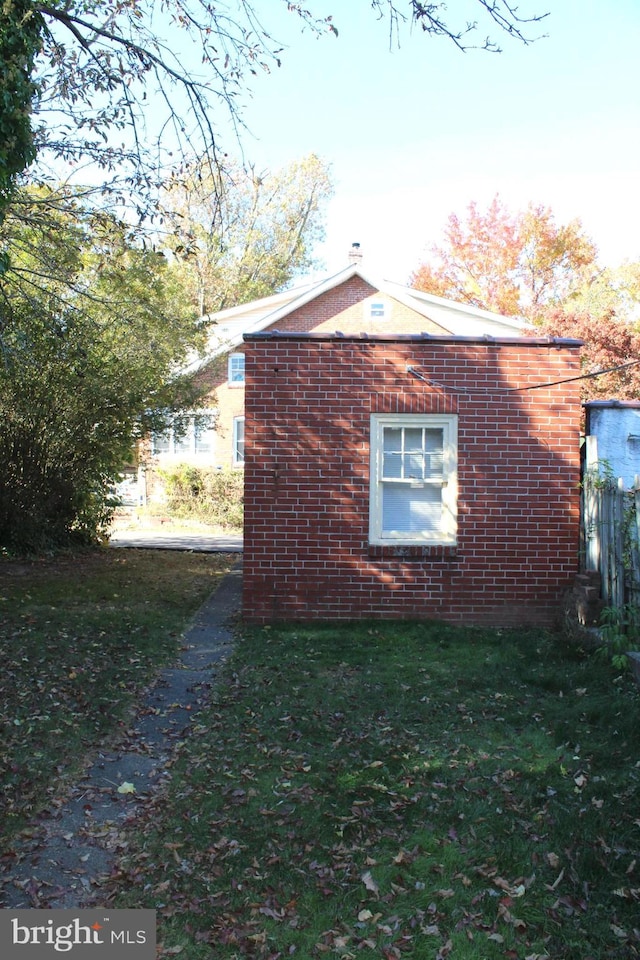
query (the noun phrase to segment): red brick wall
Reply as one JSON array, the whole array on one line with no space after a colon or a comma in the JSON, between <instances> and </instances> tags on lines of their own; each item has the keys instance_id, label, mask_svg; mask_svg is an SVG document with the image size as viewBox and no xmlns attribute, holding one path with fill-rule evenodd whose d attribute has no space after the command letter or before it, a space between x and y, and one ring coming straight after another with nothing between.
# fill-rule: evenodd
<instances>
[{"instance_id":1,"label":"red brick wall","mask_svg":"<svg viewBox=\"0 0 640 960\"><path fill-rule=\"evenodd\" d=\"M527 391L512 389L561 380L578 374L579 346L575 342L434 340L427 338L368 339L289 335L272 338L260 334L247 340L244 587L244 616L255 623L278 619L438 618L454 622L504 624L552 622L561 594L577 570L580 401L576 382ZM456 547L369 546L369 437L371 412L458 414L458 534ZM427 384L406 372L412 365L433 382Z\"/></svg>"},{"instance_id":2,"label":"red brick wall","mask_svg":"<svg viewBox=\"0 0 640 960\"><path fill-rule=\"evenodd\" d=\"M344 283L309 302L274 325L279 330L302 332L312 330L341 331L345 333L416 333L425 332L439 334L443 332L441 327L400 302L385 296L359 277L353 277ZM230 385L227 378L228 355L216 359L212 364L199 372L197 376L198 385L204 387L210 406L218 410L215 450L209 462L193 461L202 466L229 468L233 466L233 422L235 417L242 416L244 407L244 385ZM163 484L153 469L158 465L174 464L190 459L182 455L151 462L148 473L148 490L163 489ZM385 300L390 311L384 319L370 319L368 307L371 301ZM239 345L229 352L234 353L244 352L244 345Z\"/></svg>"},{"instance_id":3,"label":"red brick wall","mask_svg":"<svg viewBox=\"0 0 640 960\"><path fill-rule=\"evenodd\" d=\"M430 333L439 334L448 332L437 324L401 302L383 294L356 275L328 292L318 296L273 325L277 330L298 332L319 331L331 332L339 331L346 334ZM384 318L371 318L369 309L371 302L386 302L388 312Z\"/></svg>"}]
</instances>

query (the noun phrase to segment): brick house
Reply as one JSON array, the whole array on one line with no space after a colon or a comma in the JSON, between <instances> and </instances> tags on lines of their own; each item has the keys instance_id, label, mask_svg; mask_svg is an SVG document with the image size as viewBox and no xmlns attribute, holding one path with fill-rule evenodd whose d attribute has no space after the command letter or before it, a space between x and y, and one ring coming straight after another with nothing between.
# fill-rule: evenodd
<instances>
[{"instance_id":1,"label":"brick house","mask_svg":"<svg viewBox=\"0 0 640 960\"><path fill-rule=\"evenodd\" d=\"M203 356L195 358L188 371L201 381L210 398L198 419L187 411L184 415L186 430L168 432L152 439L150 460L146 474L147 494L151 496L158 485L154 481L154 467L185 462L215 468L243 467L244 441L245 334L273 330L305 332L309 331L377 334L426 332L434 334L519 336L524 328L519 321L437 297L399 285L380 280L363 271L360 259L356 257L346 268L327 278L307 282L291 289L257 301L227 309L211 316L212 326L207 350Z\"/></svg>"},{"instance_id":2,"label":"brick house","mask_svg":"<svg viewBox=\"0 0 640 960\"><path fill-rule=\"evenodd\" d=\"M455 622L501 625L552 623L564 590L577 572L579 531L579 434L581 407L578 386L580 340L463 336L446 334L338 333L316 330L312 333L259 331L246 335L244 617L257 623L280 619L434 618Z\"/></svg>"}]
</instances>

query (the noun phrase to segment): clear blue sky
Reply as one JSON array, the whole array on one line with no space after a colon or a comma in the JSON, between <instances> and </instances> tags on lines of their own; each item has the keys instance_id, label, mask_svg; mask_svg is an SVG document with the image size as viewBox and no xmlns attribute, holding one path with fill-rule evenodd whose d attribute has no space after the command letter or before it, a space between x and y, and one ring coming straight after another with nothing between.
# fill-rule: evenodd
<instances>
[{"instance_id":1,"label":"clear blue sky","mask_svg":"<svg viewBox=\"0 0 640 960\"><path fill-rule=\"evenodd\" d=\"M326 243L317 251L329 270L342 268L351 242L360 241L370 271L404 283L428 246L440 239L449 212L463 213L471 200L485 207L497 192L512 210L525 207L530 201L551 207L559 223L578 217L599 249L602 262L615 265L625 259L640 259L640 1L632 0L519 0L520 13L551 12L538 31L549 35L527 47L500 36L503 53L459 52L450 42L404 31L398 48L389 49L388 25L375 19L368 0L316 0L309 4L315 12L333 14L340 37L301 34L295 18L274 6L262 15L271 32L288 44L280 70L258 77L243 114L252 135L244 137L245 153L261 169L274 169L313 151L331 163L337 189L328 214ZM470 0L451 0L448 16L460 9L475 16L480 6Z\"/></svg>"}]
</instances>

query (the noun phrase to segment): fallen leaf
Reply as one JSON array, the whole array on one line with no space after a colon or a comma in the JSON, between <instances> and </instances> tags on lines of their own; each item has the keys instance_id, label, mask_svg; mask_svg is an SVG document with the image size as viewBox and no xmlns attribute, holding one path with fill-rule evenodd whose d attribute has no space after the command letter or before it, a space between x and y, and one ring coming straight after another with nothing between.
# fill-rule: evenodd
<instances>
[{"instance_id":1,"label":"fallen leaf","mask_svg":"<svg viewBox=\"0 0 640 960\"><path fill-rule=\"evenodd\" d=\"M453 949L453 945L452 940L449 939L439 950L436 956L435 960L444 960L444 958L448 957Z\"/></svg>"},{"instance_id":2,"label":"fallen leaf","mask_svg":"<svg viewBox=\"0 0 640 960\"><path fill-rule=\"evenodd\" d=\"M375 880L374 880L370 871L366 871L362 876L362 880L367 890L377 895L379 892L379 887Z\"/></svg>"},{"instance_id":3,"label":"fallen leaf","mask_svg":"<svg viewBox=\"0 0 640 960\"><path fill-rule=\"evenodd\" d=\"M135 786L131 782L124 781L117 789L118 794L132 794L136 792Z\"/></svg>"}]
</instances>

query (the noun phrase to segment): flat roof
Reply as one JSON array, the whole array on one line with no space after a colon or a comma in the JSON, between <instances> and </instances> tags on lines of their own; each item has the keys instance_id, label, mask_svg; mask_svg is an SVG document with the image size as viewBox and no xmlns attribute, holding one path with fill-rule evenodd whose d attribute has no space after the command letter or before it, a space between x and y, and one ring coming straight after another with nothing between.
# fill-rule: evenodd
<instances>
[{"instance_id":1,"label":"flat roof","mask_svg":"<svg viewBox=\"0 0 640 960\"><path fill-rule=\"evenodd\" d=\"M430 334L425 332L417 334L371 334L364 332L357 334L344 334L339 331L331 332L310 332L280 331L276 329L244 334L243 339L248 342L257 341L279 340L286 341L363 342L437 343L445 344L450 343L496 345L513 345L521 347L536 346L575 348L582 346L585 341L578 339L551 337L507 337L486 335L465 336L446 334Z\"/></svg>"},{"instance_id":2,"label":"flat roof","mask_svg":"<svg viewBox=\"0 0 640 960\"><path fill-rule=\"evenodd\" d=\"M597 400L583 401L583 407L608 408L621 408L640 409L640 400L627 400L610 399L606 400Z\"/></svg>"}]
</instances>

